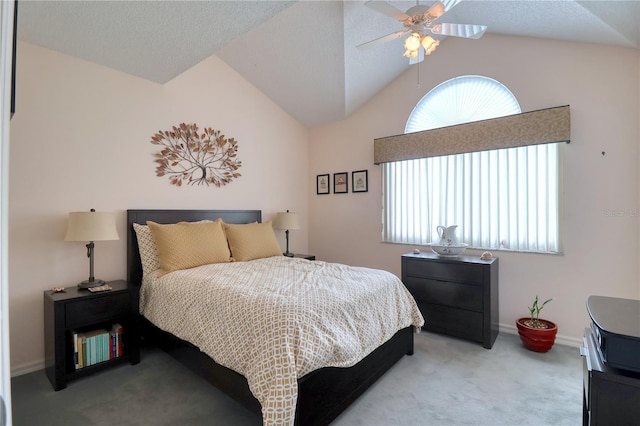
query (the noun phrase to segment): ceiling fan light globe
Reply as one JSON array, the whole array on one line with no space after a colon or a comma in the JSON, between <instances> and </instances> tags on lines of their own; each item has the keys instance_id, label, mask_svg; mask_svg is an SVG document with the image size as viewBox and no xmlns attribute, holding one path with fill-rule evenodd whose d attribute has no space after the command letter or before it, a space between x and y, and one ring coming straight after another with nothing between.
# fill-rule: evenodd
<instances>
[{"instance_id":1,"label":"ceiling fan light globe","mask_svg":"<svg viewBox=\"0 0 640 426\"><path fill-rule=\"evenodd\" d=\"M406 50L403 56L412 59L417 59L418 57L418 50L414 50L410 51L411 50Z\"/></svg>"},{"instance_id":2,"label":"ceiling fan light globe","mask_svg":"<svg viewBox=\"0 0 640 426\"><path fill-rule=\"evenodd\" d=\"M438 46L440 42L429 35L425 35L422 39L421 43L425 50L425 54L428 55L432 53Z\"/></svg>"},{"instance_id":3,"label":"ceiling fan light globe","mask_svg":"<svg viewBox=\"0 0 640 426\"><path fill-rule=\"evenodd\" d=\"M409 36L405 39L404 46L407 51L417 51L420 47L421 37L420 39L420 34L414 32Z\"/></svg>"},{"instance_id":4,"label":"ceiling fan light globe","mask_svg":"<svg viewBox=\"0 0 640 426\"><path fill-rule=\"evenodd\" d=\"M433 45L429 50L425 49L425 55L429 55L435 51L437 46L438 45Z\"/></svg>"}]
</instances>

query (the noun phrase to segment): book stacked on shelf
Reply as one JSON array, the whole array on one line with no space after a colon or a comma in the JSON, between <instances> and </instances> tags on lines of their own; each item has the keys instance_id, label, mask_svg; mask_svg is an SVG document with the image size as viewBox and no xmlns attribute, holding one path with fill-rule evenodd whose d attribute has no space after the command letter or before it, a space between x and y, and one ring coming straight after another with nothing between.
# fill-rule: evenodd
<instances>
[{"instance_id":1,"label":"book stacked on shelf","mask_svg":"<svg viewBox=\"0 0 640 426\"><path fill-rule=\"evenodd\" d=\"M116 323L112 326L111 330L102 329L83 332L72 331L72 335L74 347L74 360L76 370L109 360L117 358L123 355L123 329L121 325Z\"/></svg>"}]
</instances>

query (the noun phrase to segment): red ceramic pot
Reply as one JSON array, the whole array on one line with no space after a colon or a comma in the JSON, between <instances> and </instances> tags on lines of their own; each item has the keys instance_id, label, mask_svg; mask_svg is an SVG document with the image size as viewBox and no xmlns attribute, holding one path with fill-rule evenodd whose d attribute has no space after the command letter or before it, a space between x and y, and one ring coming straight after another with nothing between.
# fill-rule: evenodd
<instances>
[{"instance_id":1,"label":"red ceramic pot","mask_svg":"<svg viewBox=\"0 0 640 426\"><path fill-rule=\"evenodd\" d=\"M557 325L549 320L539 319L540 322L546 324L549 328L537 328L531 327L525 324L525 321L529 321L531 317L525 317L517 319L516 323L520 337L525 347L530 350L537 352L546 352L550 350L554 343L557 332Z\"/></svg>"}]
</instances>

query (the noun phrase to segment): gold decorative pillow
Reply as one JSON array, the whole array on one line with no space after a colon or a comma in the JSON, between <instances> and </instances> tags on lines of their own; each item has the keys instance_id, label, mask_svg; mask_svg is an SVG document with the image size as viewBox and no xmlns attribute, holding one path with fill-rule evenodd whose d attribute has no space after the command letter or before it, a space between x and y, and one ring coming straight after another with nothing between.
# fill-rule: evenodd
<instances>
[{"instance_id":1,"label":"gold decorative pillow","mask_svg":"<svg viewBox=\"0 0 640 426\"><path fill-rule=\"evenodd\" d=\"M244 261L275 256L282 256L282 251L273 231L271 220L263 223L239 224L230 224L224 223L224 227L232 257L236 261Z\"/></svg>"},{"instance_id":2,"label":"gold decorative pillow","mask_svg":"<svg viewBox=\"0 0 640 426\"><path fill-rule=\"evenodd\" d=\"M149 221L147 223L155 241L157 248L160 267L161 271L158 276L177 270L186 269L207 264L230 262L230 253L223 227L223 223L220 219L214 222L180 222L176 224L164 225Z\"/></svg>"}]
</instances>

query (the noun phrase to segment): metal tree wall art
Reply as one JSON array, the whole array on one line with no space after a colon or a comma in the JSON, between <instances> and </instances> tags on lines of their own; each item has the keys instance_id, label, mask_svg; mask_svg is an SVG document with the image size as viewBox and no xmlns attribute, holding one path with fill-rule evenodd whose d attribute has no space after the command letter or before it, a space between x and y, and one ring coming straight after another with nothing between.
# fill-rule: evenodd
<instances>
[{"instance_id":1,"label":"metal tree wall art","mask_svg":"<svg viewBox=\"0 0 640 426\"><path fill-rule=\"evenodd\" d=\"M163 146L162 150L155 154L157 166L156 175L160 177L167 175L172 185L180 186L184 183L191 185L213 184L218 187L228 184L234 179L242 176L237 171L241 165L241 161L237 157L238 143L232 138L227 138L218 131L211 128L204 128L200 134L198 125L181 123L178 127L174 126L171 131L159 131L151 139L151 144Z\"/></svg>"}]
</instances>

